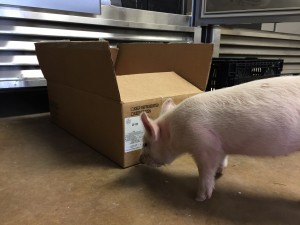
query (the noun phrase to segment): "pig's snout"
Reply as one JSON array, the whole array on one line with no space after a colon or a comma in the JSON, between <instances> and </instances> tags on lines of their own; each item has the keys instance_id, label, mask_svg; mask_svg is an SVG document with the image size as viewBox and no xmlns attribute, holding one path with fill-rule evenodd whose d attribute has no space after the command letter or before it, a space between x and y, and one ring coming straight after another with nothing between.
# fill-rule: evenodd
<instances>
[{"instance_id":1,"label":"pig's snout","mask_svg":"<svg viewBox=\"0 0 300 225\"><path fill-rule=\"evenodd\" d=\"M156 161L149 155L147 154L142 154L139 159L139 161L142 165L143 164L153 167L159 167L163 165L163 164Z\"/></svg>"}]
</instances>

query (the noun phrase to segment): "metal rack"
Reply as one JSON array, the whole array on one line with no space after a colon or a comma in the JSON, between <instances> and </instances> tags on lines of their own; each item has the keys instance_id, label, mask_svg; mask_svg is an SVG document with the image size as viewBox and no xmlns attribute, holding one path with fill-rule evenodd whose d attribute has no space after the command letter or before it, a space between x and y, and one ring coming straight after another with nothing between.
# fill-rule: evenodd
<instances>
[{"instance_id":1,"label":"metal rack","mask_svg":"<svg viewBox=\"0 0 300 225\"><path fill-rule=\"evenodd\" d=\"M214 57L238 58L245 58L243 57L253 58L257 57L265 59L284 59L284 62L282 74L299 74L300 70L300 36L291 34L276 33L268 31L253 30L247 29L223 27L214 27L213 41L215 45L214 50Z\"/></svg>"},{"instance_id":2,"label":"metal rack","mask_svg":"<svg viewBox=\"0 0 300 225\"><path fill-rule=\"evenodd\" d=\"M249 3L249 0L194 0L193 16L163 13L109 6L98 7L102 14L52 10L0 4L0 90L10 88L44 86L46 82L39 69L34 49L34 42L49 40L93 40L106 39L113 45L122 42L201 42L201 36L203 42L213 42L215 46L214 56L249 56L262 55L266 57L279 57L285 59L284 73L292 73L300 69L299 46L299 38L293 35L281 35L274 33L267 33L260 31L249 31L238 29L233 30L212 26L216 24L227 24L272 22L285 21L299 21L300 7L290 7L296 0L285 1L285 6L280 9L260 8L270 0L254 1L261 4L248 9L239 3L244 2ZM218 6L227 2L227 11L218 11ZM0 3L7 2L25 2L20 0L0 0Z\"/></svg>"},{"instance_id":3,"label":"metal rack","mask_svg":"<svg viewBox=\"0 0 300 225\"><path fill-rule=\"evenodd\" d=\"M273 1L271 0L258 0L254 1L250 0L194 0L194 23L196 26L205 25L211 25L215 24L219 25L230 24L260 23L281 22L292 22L299 21L300 9L300 2L297 0Z\"/></svg>"},{"instance_id":4,"label":"metal rack","mask_svg":"<svg viewBox=\"0 0 300 225\"><path fill-rule=\"evenodd\" d=\"M300 2L296 0L277 1L267 0L259 0L255 1L243 0L200 0L195 2L194 7L194 26L204 26L202 38L203 42L210 42L214 43L214 57L225 57L230 58L243 57L273 59L284 59L283 74L300 74L300 35L295 35L264 31L257 29L230 28L222 25L243 24L256 24L271 22L300 22Z\"/></svg>"},{"instance_id":5,"label":"metal rack","mask_svg":"<svg viewBox=\"0 0 300 225\"><path fill-rule=\"evenodd\" d=\"M49 40L96 40L103 39L107 40L114 45L120 42L193 42L196 28L191 27L191 17L188 16L146 11L108 6L102 6L101 10L102 15L70 12L22 7L17 7L0 5L0 89L11 88L26 87L45 86L46 82L39 69L38 62L36 58L34 47L34 42Z\"/></svg>"}]
</instances>

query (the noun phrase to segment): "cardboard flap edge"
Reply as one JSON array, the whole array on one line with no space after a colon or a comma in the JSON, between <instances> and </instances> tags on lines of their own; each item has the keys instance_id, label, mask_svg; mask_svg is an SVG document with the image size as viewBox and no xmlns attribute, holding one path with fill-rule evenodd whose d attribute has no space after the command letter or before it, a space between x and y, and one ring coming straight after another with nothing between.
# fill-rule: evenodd
<instances>
[{"instance_id":1,"label":"cardboard flap edge","mask_svg":"<svg viewBox=\"0 0 300 225\"><path fill-rule=\"evenodd\" d=\"M64 84L64 85L68 86L89 92L98 94L105 97L111 98L115 100L120 100L120 96L118 88L110 49L107 41L51 41L49 42L43 42L35 43L36 52L40 67L47 81Z\"/></svg>"}]
</instances>

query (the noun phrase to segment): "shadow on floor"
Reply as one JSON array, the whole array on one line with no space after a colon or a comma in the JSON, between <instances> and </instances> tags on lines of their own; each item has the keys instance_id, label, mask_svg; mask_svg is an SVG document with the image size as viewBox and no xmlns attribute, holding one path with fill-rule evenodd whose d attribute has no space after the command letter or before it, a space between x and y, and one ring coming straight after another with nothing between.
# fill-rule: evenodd
<instances>
[{"instance_id":1,"label":"shadow on floor","mask_svg":"<svg viewBox=\"0 0 300 225\"><path fill-rule=\"evenodd\" d=\"M72 167L81 165L84 166L93 166L107 168L121 168L101 155L101 154L74 137L64 130L51 122L49 113L45 113L43 114L38 114L27 116L6 118L0 122L0 133L4 141L1 145L4 149L6 144L11 151L18 151L18 155L26 159L32 157L36 158L36 161L41 161L48 164L54 163L58 166L67 166ZM24 143L22 147L17 146L14 148L8 146L14 146L15 140L19 141L16 143Z\"/></svg>"},{"instance_id":2,"label":"shadow on floor","mask_svg":"<svg viewBox=\"0 0 300 225\"><path fill-rule=\"evenodd\" d=\"M213 196L210 200L203 202L198 202L194 201L197 187L197 176L184 176L176 174L171 174L170 171L165 171L158 168L151 168L141 165L134 168L124 177L117 181L119 184L125 186L144 186L148 196L150 196L168 207L178 210L190 209L194 217L200 217L219 218L223 220L227 220L239 224L246 224L250 222L257 224L298 224L300 220L300 202L288 200L280 198L255 195L244 193L241 195L237 193L241 190L236 190L235 187L229 187L225 190L219 188L214 191Z\"/></svg>"}]
</instances>

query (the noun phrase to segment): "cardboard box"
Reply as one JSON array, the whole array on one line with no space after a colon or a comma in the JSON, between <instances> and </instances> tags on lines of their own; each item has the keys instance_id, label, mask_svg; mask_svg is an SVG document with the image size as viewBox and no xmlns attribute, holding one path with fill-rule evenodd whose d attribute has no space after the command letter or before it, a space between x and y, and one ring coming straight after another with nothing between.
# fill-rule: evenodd
<instances>
[{"instance_id":1,"label":"cardboard box","mask_svg":"<svg viewBox=\"0 0 300 225\"><path fill-rule=\"evenodd\" d=\"M117 49L110 49L107 41L87 42L76 42L64 41L62 42L46 42L36 43L36 51L41 69L47 81L51 115L52 121L123 167L127 167L137 164L142 144L143 127L139 117L140 112L145 111L153 118L158 117L161 105L166 98L171 97L178 103L184 99L205 90L210 68L213 46L209 44L188 44L184 43L174 44L120 44ZM113 62L116 58L115 67Z\"/></svg>"}]
</instances>

